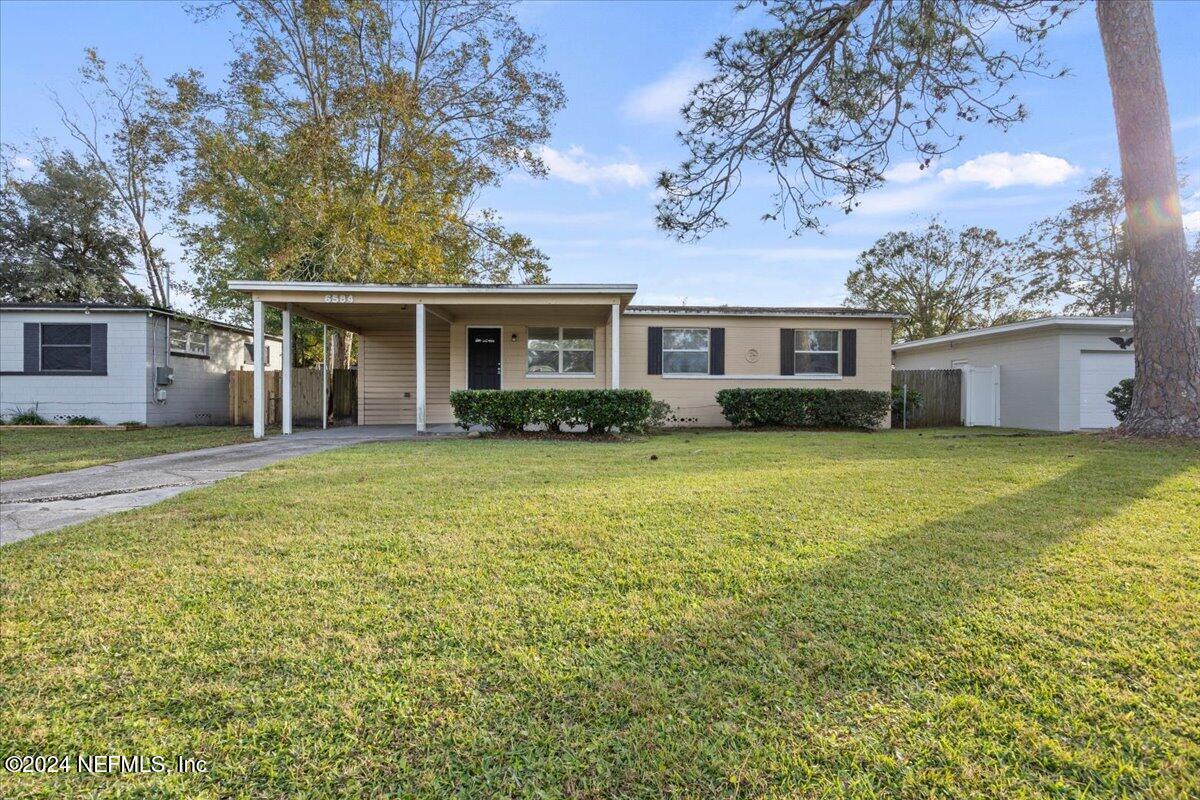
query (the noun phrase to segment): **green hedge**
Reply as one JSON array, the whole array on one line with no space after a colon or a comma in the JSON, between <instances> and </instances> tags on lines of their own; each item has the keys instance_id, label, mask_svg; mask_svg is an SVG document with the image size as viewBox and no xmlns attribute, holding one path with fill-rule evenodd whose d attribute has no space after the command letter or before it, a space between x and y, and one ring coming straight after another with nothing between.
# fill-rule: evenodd
<instances>
[{"instance_id":1,"label":"green hedge","mask_svg":"<svg viewBox=\"0 0 1200 800\"><path fill-rule=\"evenodd\" d=\"M866 429L880 427L890 412L892 400L889 391L843 390L788 388L756 388L752 389L724 389L717 392L716 399L726 419L735 426L763 426Z\"/></svg>"},{"instance_id":2,"label":"green hedge","mask_svg":"<svg viewBox=\"0 0 1200 800\"><path fill-rule=\"evenodd\" d=\"M641 431L651 424L656 414L656 407L649 391L625 389L586 389L572 390L531 389L527 390L460 390L451 392L450 400L458 425L465 428L480 424L496 431L519 431L530 425L545 425L551 431L559 430L560 425L585 426L590 434L616 429L627 431Z\"/></svg>"}]
</instances>

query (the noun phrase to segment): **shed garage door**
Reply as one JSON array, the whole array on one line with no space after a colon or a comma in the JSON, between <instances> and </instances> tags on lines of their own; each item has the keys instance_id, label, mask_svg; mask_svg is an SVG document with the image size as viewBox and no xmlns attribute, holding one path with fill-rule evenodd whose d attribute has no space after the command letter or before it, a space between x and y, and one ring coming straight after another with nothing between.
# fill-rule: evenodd
<instances>
[{"instance_id":1,"label":"shed garage door","mask_svg":"<svg viewBox=\"0 0 1200 800\"><path fill-rule=\"evenodd\" d=\"M1132 352L1081 352L1079 392L1080 428L1107 428L1118 424L1106 395L1122 379L1134 377L1134 357Z\"/></svg>"}]
</instances>

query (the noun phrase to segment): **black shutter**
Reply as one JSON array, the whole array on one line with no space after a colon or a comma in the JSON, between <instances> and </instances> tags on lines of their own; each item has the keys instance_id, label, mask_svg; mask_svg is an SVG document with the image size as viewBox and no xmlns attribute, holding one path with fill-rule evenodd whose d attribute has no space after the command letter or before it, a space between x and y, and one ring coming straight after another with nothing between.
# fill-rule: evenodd
<instances>
[{"instance_id":1,"label":"black shutter","mask_svg":"<svg viewBox=\"0 0 1200 800\"><path fill-rule=\"evenodd\" d=\"M40 371L40 323L24 323L23 373L36 373Z\"/></svg>"},{"instance_id":2,"label":"black shutter","mask_svg":"<svg viewBox=\"0 0 1200 800\"><path fill-rule=\"evenodd\" d=\"M841 374L844 376L856 376L856 329L842 329L841 341L842 347L842 369Z\"/></svg>"},{"instance_id":3,"label":"black shutter","mask_svg":"<svg viewBox=\"0 0 1200 800\"><path fill-rule=\"evenodd\" d=\"M91 324L91 374L107 375L107 324Z\"/></svg>"},{"instance_id":4,"label":"black shutter","mask_svg":"<svg viewBox=\"0 0 1200 800\"><path fill-rule=\"evenodd\" d=\"M780 375L795 375L795 368L794 358L795 354L794 339L794 329L781 329L780 334Z\"/></svg>"},{"instance_id":5,"label":"black shutter","mask_svg":"<svg viewBox=\"0 0 1200 800\"><path fill-rule=\"evenodd\" d=\"M711 375L725 375L725 328L710 328L710 360L709 371Z\"/></svg>"},{"instance_id":6,"label":"black shutter","mask_svg":"<svg viewBox=\"0 0 1200 800\"><path fill-rule=\"evenodd\" d=\"M647 374L654 375L662 375L662 327L648 327Z\"/></svg>"}]
</instances>

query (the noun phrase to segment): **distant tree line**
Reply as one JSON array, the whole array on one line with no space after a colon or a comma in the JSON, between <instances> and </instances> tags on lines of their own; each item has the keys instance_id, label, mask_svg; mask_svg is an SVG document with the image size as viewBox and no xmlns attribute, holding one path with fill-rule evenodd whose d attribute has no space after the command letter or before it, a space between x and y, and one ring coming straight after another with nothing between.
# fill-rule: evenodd
<instances>
[{"instance_id":1,"label":"distant tree line","mask_svg":"<svg viewBox=\"0 0 1200 800\"><path fill-rule=\"evenodd\" d=\"M1134 301L1134 269L1121 182L1106 170L1090 181L1078 199L1060 212L1036 223L1016 239L1004 239L994 229L970 226L954 231L935 218L920 230L889 232L858 257L857 266L846 279L847 304L890 309L907 315L893 329L896 341L918 339L1037 317L1061 306L1065 314L1107 316L1130 314ZM1198 237L1188 252L1188 273L1193 283L1200 283L1200 241Z\"/></svg>"}]
</instances>

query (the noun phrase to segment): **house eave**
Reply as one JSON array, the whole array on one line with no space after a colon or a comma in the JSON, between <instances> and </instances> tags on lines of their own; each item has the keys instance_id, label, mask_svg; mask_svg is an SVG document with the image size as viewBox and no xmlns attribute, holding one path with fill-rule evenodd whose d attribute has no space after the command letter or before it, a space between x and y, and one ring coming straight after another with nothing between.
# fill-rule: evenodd
<instances>
[{"instance_id":1,"label":"house eave","mask_svg":"<svg viewBox=\"0 0 1200 800\"><path fill-rule=\"evenodd\" d=\"M1045 330L1084 330L1088 329L1119 330L1132 328L1133 322L1131 317L1060 317L1048 317L951 334L895 344L891 347L893 352L909 351L959 342L977 340L1017 333L1024 333Z\"/></svg>"}]
</instances>

